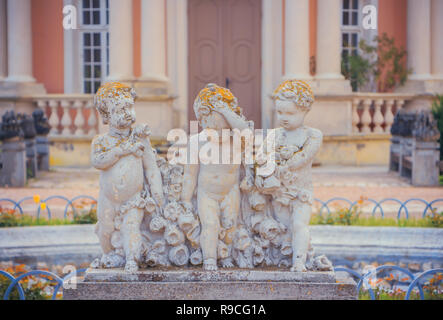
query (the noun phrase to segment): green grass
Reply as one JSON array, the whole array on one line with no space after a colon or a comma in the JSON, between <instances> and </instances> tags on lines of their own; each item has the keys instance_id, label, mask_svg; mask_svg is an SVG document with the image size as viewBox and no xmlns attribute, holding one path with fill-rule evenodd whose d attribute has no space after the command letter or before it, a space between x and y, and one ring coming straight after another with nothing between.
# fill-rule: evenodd
<instances>
[{"instance_id":1,"label":"green grass","mask_svg":"<svg viewBox=\"0 0 443 320\"><path fill-rule=\"evenodd\" d=\"M443 228L443 212L437 213L436 210L431 211L425 218L400 218L400 219L374 216L363 215L361 207L364 203L362 199L360 204L355 206L350 210L347 208L341 207L343 208L337 207L334 212L328 213L324 212L321 216L318 211L312 215L310 222L311 225L337 225L360 226L383 226L406 227L412 227Z\"/></svg>"},{"instance_id":2,"label":"green grass","mask_svg":"<svg viewBox=\"0 0 443 320\"><path fill-rule=\"evenodd\" d=\"M27 215L21 215L15 212L11 212L11 210L5 210L0 212L0 227L12 227L35 226L51 226L62 225L85 224L93 224L97 222L96 210L94 209L88 211L84 211L77 215L72 218L63 219L57 218L48 219L44 217L37 218L33 216Z\"/></svg>"},{"instance_id":3,"label":"green grass","mask_svg":"<svg viewBox=\"0 0 443 320\"><path fill-rule=\"evenodd\" d=\"M380 289L375 289L374 292L375 296L375 300L404 300L406 293L405 291L399 291L394 293L390 293L384 290ZM433 293L424 289L424 300L443 300L443 293ZM358 300L372 300L368 291L361 290L359 296ZM410 296L409 300L420 300L420 296L418 292L413 291Z\"/></svg>"},{"instance_id":4,"label":"green grass","mask_svg":"<svg viewBox=\"0 0 443 320\"><path fill-rule=\"evenodd\" d=\"M321 217L318 215L312 215L310 223L312 225L340 225L363 226L380 226L407 227L424 227L428 228L435 227L443 227L442 225L437 226L428 218L420 219L410 218L408 219L404 218L398 219L394 218L368 217L359 217L352 220L350 224L344 221L330 220L328 221L325 217Z\"/></svg>"}]
</instances>

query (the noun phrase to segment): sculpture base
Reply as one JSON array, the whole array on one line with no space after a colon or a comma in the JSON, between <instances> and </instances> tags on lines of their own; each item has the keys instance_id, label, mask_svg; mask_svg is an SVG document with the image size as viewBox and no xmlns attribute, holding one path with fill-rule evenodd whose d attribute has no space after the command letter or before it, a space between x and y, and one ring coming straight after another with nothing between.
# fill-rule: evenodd
<instances>
[{"instance_id":1,"label":"sculpture base","mask_svg":"<svg viewBox=\"0 0 443 320\"><path fill-rule=\"evenodd\" d=\"M128 299L141 300L270 300L276 299L303 300L340 300L357 299L357 290L355 281L349 277L331 272L293 272L271 269L248 270L242 269L224 269L217 271L204 271L200 268L188 269L170 268L166 269L156 269L142 270L134 274L125 273L122 269L88 269L83 280L77 282L77 289L64 289L64 299L71 300L83 299L88 300L124 300Z\"/></svg>"}]
</instances>

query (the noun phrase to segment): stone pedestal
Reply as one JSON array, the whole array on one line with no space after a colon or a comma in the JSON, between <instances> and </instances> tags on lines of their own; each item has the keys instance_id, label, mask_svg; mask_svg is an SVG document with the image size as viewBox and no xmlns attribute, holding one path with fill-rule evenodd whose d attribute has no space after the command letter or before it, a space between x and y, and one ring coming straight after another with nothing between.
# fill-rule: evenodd
<instances>
[{"instance_id":1,"label":"stone pedestal","mask_svg":"<svg viewBox=\"0 0 443 320\"><path fill-rule=\"evenodd\" d=\"M200 268L181 269L177 268L153 269L139 271L135 274L129 274L120 269L88 269L83 280L77 282L77 289L64 289L64 300L85 299L97 300L104 299L171 300L270 300L277 299L302 300L307 299L318 300L322 299L331 300L357 299L357 291L355 281L343 275L332 272L305 272L301 273L269 269L248 270L235 268L216 271L204 271Z\"/></svg>"},{"instance_id":2,"label":"stone pedestal","mask_svg":"<svg viewBox=\"0 0 443 320\"><path fill-rule=\"evenodd\" d=\"M2 142L1 149L1 159L2 167L0 170L0 186L17 187L23 187L26 183L26 150L24 141L17 138L6 140Z\"/></svg>"},{"instance_id":3,"label":"stone pedestal","mask_svg":"<svg viewBox=\"0 0 443 320\"><path fill-rule=\"evenodd\" d=\"M36 177L38 168L37 167L37 157L36 144L36 140L37 139L34 138L30 139L25 139L26 155L26 170L28 175L29 173L29 177Z\"/></svg>"},{"instance_id":4,"label":"stone pedestal","mask_svg":"<svg viewBox=\"0 0 443 320\"><path fill-rule=\"evenodd\" d=\"M49 171L49 141L47 137L48 136L36 136L36 142L37 162L37 166L39 171Z\"/></svg>"},{"instance_id":5,"label":"stone pedestal","mask_svg":"<svg viewBox=\"0 0 443 320\"><path fill-rule=\"evenodd\" d=\"M440 155L438 142L425 142L413 140L412 163L412 170L411 174L412 184L415 186L439 186L439 159Z\"/></svg>"}]
</instances>

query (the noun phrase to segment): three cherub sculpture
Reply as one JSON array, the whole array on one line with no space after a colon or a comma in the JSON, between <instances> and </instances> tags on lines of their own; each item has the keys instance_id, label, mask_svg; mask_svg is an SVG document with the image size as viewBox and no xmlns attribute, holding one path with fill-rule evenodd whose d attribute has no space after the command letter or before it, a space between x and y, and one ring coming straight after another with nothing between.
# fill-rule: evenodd
<instances>
[{"instance_id":1,"label":"three cherub sculpture","mask_svg":"<svg viewBox=\"0 0 443 320\"><path fill-rule=\"evenodd\" d=\"M160 266L203 266L203 270L214 271L219 267L228 268L232 267L249 268L275 266L298 272L309 270L333 270L330 261L324 256L314 256L308 227L313 199L313 188L311 174L312 162L322 143L322 132L304 125L304 119L314 101L314 96L308 84L298 80L286 80L274 92L276 119L280 127L269 131L266 137L249 159L245 154L249 151L246 131L252 132L254 123L245 119L235 97L228 89L210 83L201 90L194 103L194 110L202 131L188 138L186 162L169 161L157 155L149 140L150 132L147 125L134 125L135 119L134 104L135 90L119 82L110 82L100 87L94 98L94 103L105 124L109 124L109 132L95 137L92 143L92 165L101 171L96 232L104 255L90 265L96 268L123 268L132 274L140 268ZM195 161L189 159L196 155L201 156Z\"/></svg>"}]
</instances>

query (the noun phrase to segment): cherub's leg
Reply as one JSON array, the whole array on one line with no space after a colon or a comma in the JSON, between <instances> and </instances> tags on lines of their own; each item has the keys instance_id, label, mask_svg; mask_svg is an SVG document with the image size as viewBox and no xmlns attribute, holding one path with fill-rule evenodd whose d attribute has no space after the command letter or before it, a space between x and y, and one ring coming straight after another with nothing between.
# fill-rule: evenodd
<instances>
[{"instance_id":1,"label":"cherub's leg","mask_svg":"<svg viewBox=\"0 0 443 320\"><path fill-rule=\"evenodd\" d=\"M138 270L138 266L137 262L140 258L142 243L142 238L140 230L140 226L143 218L143 210L136 208L132 208L125 214L121 229L123 241L123 247L125 252L126 260L125 271L130 272L134 272Z\"/></svg>"},{"instance_id":2,"label":"cherub's leg","mask_svg":"<svg viewBox=\"0 0 443 320\"><path fill-rule=\"evenodd\" d=\"M240 209L240 191L238 186L235 186L228 194L222 202L221 205L221 226L227 230L224 240L228 246L232 246L232 242L237 228L238 217ZM233 267L233 260L231 256L221 261L223 267Z\"/></svg>"},{"instance_id":3,"label":"cherub's leg","mask_svg":"<svg viewBox=\"0 0 443 320\"><path fill-rule=\"evenodd\" d=\"M109 199L100 194L97 207L97 215L98 221L95 228L95 232L98 236L103 253L106 254L110 253L113 249L111 242L111 237L114 230L114 223L115 211L114 207L117 207Z\"/></svg>"},{"instance_id":4,"label":"cherub's leg","mask_svg":"<svg viewBox=\"0 0 443 320\"><path fill-rule=\"evenodd\" d=\"M309 223L311 211L311 206L307 203L301 202L297 200L293 202L292 217L292 237L293 259L293 265L290 271L298 271L296 272L306 271L305 265L310 239L309 227Z\"/></svg>"},{"instance_id":5,"label":"cherub's leg","mask_svg":"<svg viewBox=\"0 0 443 320\"><path fill-rule=\"evenodd\" d=\"M219 210L219 203L215 200L206 195L203 191L199 190L198 193L198 212L201 224L200 244L202 249L203 259L203 266L205 270L217 270L217 246L220 229L218 214Z\"/></svg>"}]
</instances>

